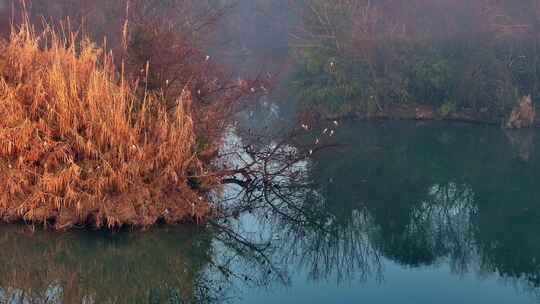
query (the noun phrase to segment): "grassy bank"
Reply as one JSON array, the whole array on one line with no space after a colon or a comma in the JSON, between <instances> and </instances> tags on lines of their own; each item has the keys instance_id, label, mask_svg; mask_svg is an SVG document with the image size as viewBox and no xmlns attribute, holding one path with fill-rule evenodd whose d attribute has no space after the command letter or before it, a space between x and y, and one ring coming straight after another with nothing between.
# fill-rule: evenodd
<instances>
[{"instance_id":1,"label":"grassy bank","mask_svg":"<svg viewBox=\"0 0 540 304\"><path fill-rule=\"evenodd\" d=\"M538 1L530 0L517 2L506 0L489 2L460 0L452 2L438 1L356 1L298 0L302 7L302 22L291 44L297 61L297 68L293 81L293 88L304 112L316 112L326 117L353 115L391 115L403 107L432 109L437 117L467 116L481 121L486 120L500 123L507 119L521 97L531 95L533 102L540 98L540 76L539 37L540 11Z\"/></svg>"},{"instance_id":2,"label":"grassy bank","mask_svg":"<svg viewBox=\"0 0 540 304\"><path fill-rule=\"evenodd\" d=\"M208 170L199 158L201 137L206 139L197 129L205 120L195 116L191 89L187 87L176 97L173 105L156 92L139 90L140 85L126 80L130 79L115 67L111 53L85 39L78 39L75 34L58 35L50 28L36 34L28 22L12 32L10 38L0 43L0 203L0 219L6 221L22 220L65 229L78 225L92 224L99 228L114 228L124 225L147 227L161 220L171 223L189 220L201 220L212 212L201 191L217 182L198 177Z\"/></svg>"}]
</instances>

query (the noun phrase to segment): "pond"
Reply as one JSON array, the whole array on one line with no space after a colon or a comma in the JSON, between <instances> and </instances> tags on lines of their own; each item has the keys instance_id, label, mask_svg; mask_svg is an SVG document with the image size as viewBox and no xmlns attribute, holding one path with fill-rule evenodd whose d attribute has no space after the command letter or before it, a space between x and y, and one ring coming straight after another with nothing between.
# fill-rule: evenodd
<instances>
[{"instance_id":1,"label":"pond","mask_svg":"<svg viewBox=\"0 0 540 304\"><path fill-rule=\"evenodd\" d=\"M359 303L538 303L540 299L540 190L538 183L540 172L539 130L507 132L496 127L436 122L353 122L331 127L336 130L331 139L327 134L325 140L341 144L316 153L296 168L310 182L290 188L295 190L280 198L291 203L242 210L230 218L212 222L206 228L162 227L146 232L82 232L52 233L14 225L0 225L0 303ZM320 137L319 131L306 132L305 141Z\"/></svg>"}]
</instances>

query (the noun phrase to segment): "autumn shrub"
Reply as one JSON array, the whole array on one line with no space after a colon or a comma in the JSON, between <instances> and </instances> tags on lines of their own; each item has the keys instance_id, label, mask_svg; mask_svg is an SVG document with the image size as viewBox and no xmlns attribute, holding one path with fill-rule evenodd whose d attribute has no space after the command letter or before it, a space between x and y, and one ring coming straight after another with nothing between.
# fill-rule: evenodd
<instances>
[{"instance_id":1,"label":"autumn shrub","mask_svg":"<svg viewBox=\"0 0 540 304\"><path fill-rule=\"evenodd\" d=\"M211 178L202 178L211 168L198 158L203 151L197 148L198 137L191 90L188 86L177 96L173 105L163 102L162 95L151 92L137 93L137 85L115 67L111 53L87 39L83 39L74 34L59 35L50 27L36 34L29 22L25 22L19 29L13 30L8 40L1 43L0 52L0 174L0 218L7 221L22 220L65 229L78 225L92 224L99 228L116 228L124 225L147 227L161 220L171 223L189 220L203 220L212 211L204 197L204 190L217 182Z\"/></svg>"}]
</instances>

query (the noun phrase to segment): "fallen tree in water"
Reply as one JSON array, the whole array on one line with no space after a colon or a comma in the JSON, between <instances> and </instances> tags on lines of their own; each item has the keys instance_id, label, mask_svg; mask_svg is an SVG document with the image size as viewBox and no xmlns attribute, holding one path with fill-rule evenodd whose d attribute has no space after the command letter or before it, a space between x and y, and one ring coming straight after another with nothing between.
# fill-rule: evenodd
<instances>
[{"instance_id":1,"label":"fallen tree in water","mask_svg":"<svg viewBox=\"0 0 540 304\"><path fill-rule=\"evenodd\" d=\"M209 168L198 157L201 152L195 117L190 90L186 88L177 99L173 108L156 93L137 94L136 86L115 70L111 54L87 40L76 39L74 34L60 37L50 28L37 35L27 21L20 29L13 31L9 39L0 46L0 143L0 219L7 221L22 220L46 225L53 224L56 229L65 229L78 225L92 223L99 228L113 228L125 225L147 227L161 220L172 223L188 220L202 220L212 212L204 196L204 189L219 182L213 179L201 177Z\"/></svg>"}]
</instances>

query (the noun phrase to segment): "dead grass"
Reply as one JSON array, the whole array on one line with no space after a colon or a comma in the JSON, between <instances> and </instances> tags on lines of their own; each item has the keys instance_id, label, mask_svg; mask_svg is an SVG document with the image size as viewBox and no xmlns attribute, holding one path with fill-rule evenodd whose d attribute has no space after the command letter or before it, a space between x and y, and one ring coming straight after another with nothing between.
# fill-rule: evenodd
<instances>
[{"instance_id":1,"label":"dead grass","mask_svg":"<svg viewBox=\"0 0 540 304\"><path fill-rule=\"evenodd\" d=\"M187 89L178 97L176 106L172 110L167 108L160 98L152 95L137 96L134 84L128 83L122 73L116 73L110 53L85 39L77 39L75 34L59 35L49 28L37 34L27 21L20 28L13 30L9 40L0 44L0 219L7 221L21 220L47 225L53 223L56 229L66 229L76 225L93 224L99 228L115 228L124 225L147 227L162 219L170 224L191 219L201 220L211 212L209 206L198 191L189 186L189 175L199 175L205 168L195 152L197 139L193 115L191 95ZM198 180L196 184L209 185L213 180Z\"/></svg>"},{"instance_id":2,"label":"dead grass","mask_svg":"<svg viewBox=\"0 0 540 304\"><path fill-rule=\"evenodd\" d=\"M534 125L536 117L536 113L535 108L530 95L522 97L518 104L516 105L511 113L506 125L506 128L511 129L515 129L528 128Z\"/></svg>"}]
</instances>

